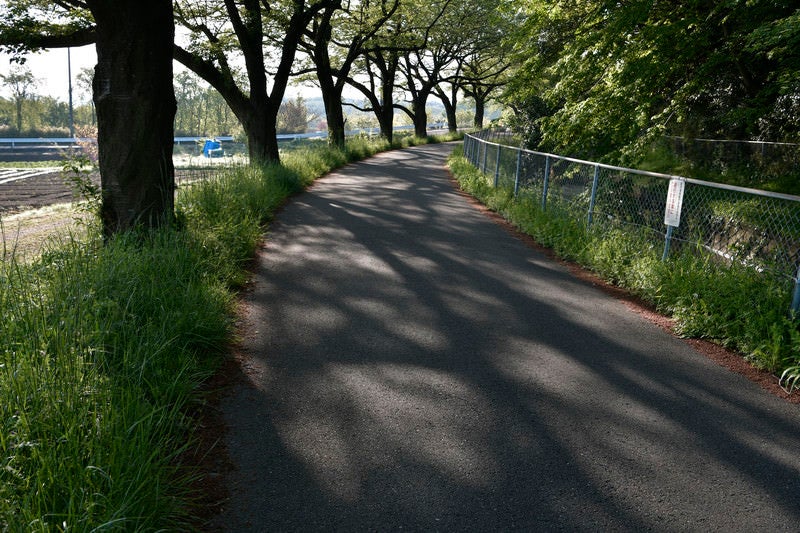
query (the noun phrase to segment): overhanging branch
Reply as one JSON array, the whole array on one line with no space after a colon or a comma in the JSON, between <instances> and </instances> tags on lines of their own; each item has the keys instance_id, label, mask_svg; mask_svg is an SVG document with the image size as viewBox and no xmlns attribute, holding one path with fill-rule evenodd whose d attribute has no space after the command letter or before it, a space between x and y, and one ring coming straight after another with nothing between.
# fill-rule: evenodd
<instances>
[{"instance_id":1,"label":"overhanging branch","mask_svg":"<svg viewBox=\"0 0 800 533\"><path fill-rule=\"evenodd\" d=\"M27 51L51 48L79 47L95 43L97 37L95 26L76 29L62 33L56 30L64 30L63 26L50 28L54 33L36 33L24 23L13 27L0 27L0 46L18 51Z\"/></svg>"}]
</instances>

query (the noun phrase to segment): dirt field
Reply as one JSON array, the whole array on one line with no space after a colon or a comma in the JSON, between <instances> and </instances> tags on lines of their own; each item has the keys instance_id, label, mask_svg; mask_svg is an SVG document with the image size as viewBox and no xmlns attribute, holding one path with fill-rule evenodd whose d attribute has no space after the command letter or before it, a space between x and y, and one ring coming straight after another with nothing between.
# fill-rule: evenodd
<instances>
[{"instance_id":1,"label":"dirt field","mask_svg":"<svg viewBox=\"0 0 800 533\"><path fill-rule=\"evenodd\" d=\"M27 210L39 208L61 203L70 203L73 199L73 194L70 187L62 176L60 169L52 168L45 169L6 169L0 170L0 216L5 216Z\"/></svg>"},{"instance_id":2,"label":"dirt field","mask_svg":"<svg viewBox=\"0 0 800 533\"><path fill-rule=\"evenodd\" d=\"M64 178L60 168L18 168L0 169L0 216L4 217L12 214L62 203L69 203L76 199L70 184ZM175 168L175 179L177 184L183 184L200 179L207 179L219 173L220 168L242 164L237 160L227 159L204 161L208 168ZM99 186L100 180L98 172L91 175L92 182Z\"/></svg>"},{"instance_id":3,"label":"dirt field","mask_svg":"<svg viewBox=\"0 0 800 533\"><path fill-rule=\"evenodd\" d=\"M73 207L74 201L78 199L59 168L26 168L0 169L0 259L11 254L18 258L31 258L39 254L48 242L69 235L81 235L85 230L85 225L80 221L86 219L86 214ZM213 161L214 167L204 168L176 168L175 179L179 185L202 179L207 179L219 173L220 167L233 165L230 160ZM95 173L90 177L94 183L99 186L99 174Z\"/></svg>"}]
</instances>

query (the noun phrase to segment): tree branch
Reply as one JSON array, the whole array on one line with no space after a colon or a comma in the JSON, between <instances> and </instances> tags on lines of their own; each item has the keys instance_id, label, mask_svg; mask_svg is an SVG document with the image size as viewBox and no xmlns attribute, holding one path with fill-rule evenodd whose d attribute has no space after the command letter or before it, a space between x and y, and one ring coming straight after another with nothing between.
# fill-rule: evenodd
<instances>
[{"instance_id":1,"label":"tree branch","mask_svg":"<svg viewBox=\"0 0 800 533\"><path fill-rule=\"evenodd\" d=\"M72 29L67 33L60 33L56 32L44 34L32 31L29 24L17 24L13 27L0 27L0 47L6 47L20 52L45 48L56 48L77 47L92 44L96 41L96 30L94 26ZM64 30L70 28L61 26L52 26L50 30Z\"/></svg>"}]
</instances>

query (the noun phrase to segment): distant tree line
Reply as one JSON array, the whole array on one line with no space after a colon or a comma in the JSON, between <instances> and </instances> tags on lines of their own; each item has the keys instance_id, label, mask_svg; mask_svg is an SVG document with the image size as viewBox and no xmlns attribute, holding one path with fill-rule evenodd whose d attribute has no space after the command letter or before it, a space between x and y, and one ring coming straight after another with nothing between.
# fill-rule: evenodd
<instances>
[{"instance_id":1,"label":"distant tree line","mask_svg":"<svg viewBox=\"0 0 800 533\"><path fill-rule=\"evenodd\" d=\"M6 94L0 97L0 137L70 137L70 112L68 102L40 94L39 82L25 66L14 66L8 74L0 76ZM174 89L176 101L175 136L198 136L235 135L241 131L238 121L219 93L188 71L183 71L175 75ZM307 128L307 123L315 117L306 107L303 98L282 102L278 117L278 133L304 133ZM89 131L97 122L92 102L74 102L72 115L73 125L81 132ZM78 73L76 81L77 92L91 95L91 70Z\"/></svg>"},{"instance_id":2,"label":"distant tree line","mask_svg":"<svg viewBox=\"0 0 800 533\"><path fill-rule=\"evenodd\" d=\"M50 96L39 94L39 82L27 67L17 65L12 68L9 73L0 77L4 90L0 96L0 136L7 137L70 137L70 111L68 103ZM80 104L73 107L73 124L92 125L96 122L92 104ZM90 88L90 83L86 85L86 73L80 73L77 77L77 84L83 83L85 89Z\"/></svg>"}]
</instances>

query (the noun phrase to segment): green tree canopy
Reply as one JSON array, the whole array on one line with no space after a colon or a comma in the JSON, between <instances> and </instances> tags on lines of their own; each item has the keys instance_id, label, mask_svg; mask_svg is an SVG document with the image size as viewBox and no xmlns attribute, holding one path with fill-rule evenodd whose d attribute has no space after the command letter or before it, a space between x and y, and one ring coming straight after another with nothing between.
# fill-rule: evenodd
<instances>
[{"instance_id":1,"label":"green tree canopy","mask_svg":"<svg viewBox=\"0 0 800 533\"><path fill-rule=\"evenodd\" d=\"M794 2L786 0L742 0L675 2L667 0L634 0L626 2L561 0L556 2L529 0L522 9L527 21L514 37L521 66L507 96L509 104L519 112L517 117L543 148L583 156L612 158L635 152L662 133L692 137L796 139L799 131L797 118L786 119L787 111L797 117L800 96L799 51L800 37L799 10Z\"/></svg>"},{"instance_id":2,"label":"green tree canopy","mask_svg":"<svg viewBox=\"0 0 800 533\"><path fill-rule=\"evenodd\" d=\"M0 75L0 79L8 90L15 106L15 121L17 132L22 131L23 115L23 105L26 100L30 99L37 84L37 80L28 68L23 66L18 66L14 68L6 75Z\"/></svg>"}]
</instances>

